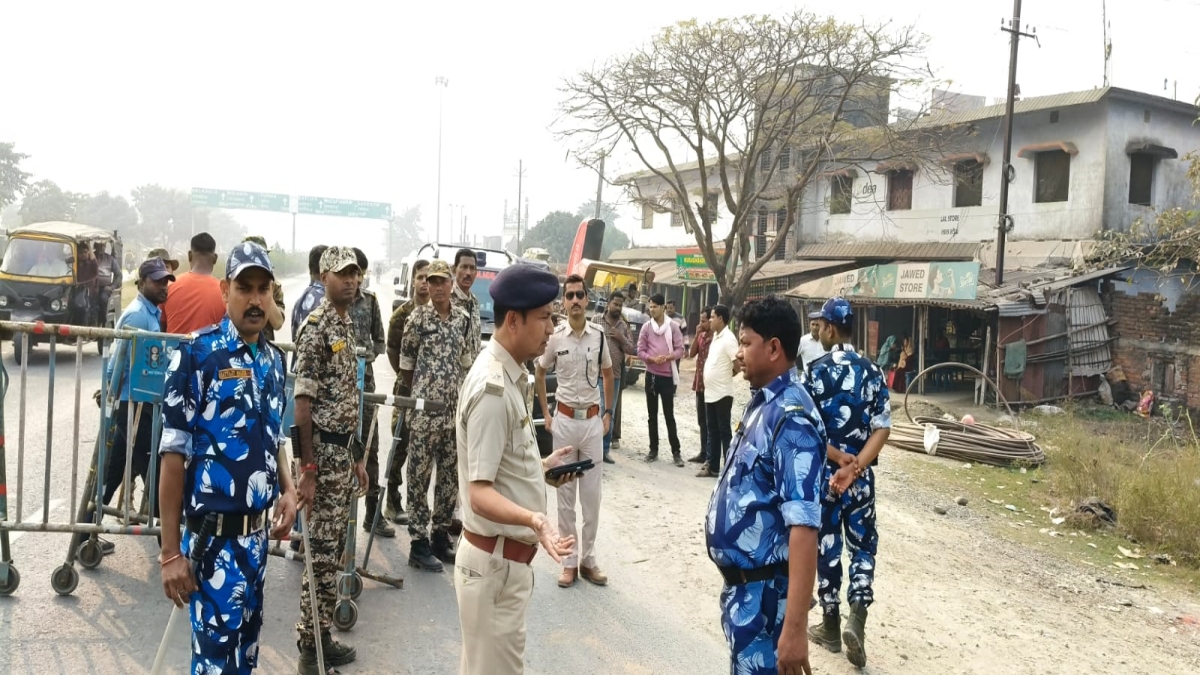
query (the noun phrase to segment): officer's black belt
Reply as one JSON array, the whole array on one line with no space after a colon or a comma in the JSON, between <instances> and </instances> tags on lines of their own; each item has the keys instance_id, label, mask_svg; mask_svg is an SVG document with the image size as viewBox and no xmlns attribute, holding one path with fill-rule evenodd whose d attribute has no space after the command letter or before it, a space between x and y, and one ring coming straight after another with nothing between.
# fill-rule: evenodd
<instances>
[{"instance_id":1,"label":"officer's black belt","mask_svg":"<svg viewBox=\"0 0 1200 675\"><path fill-rule=\"evenodd\" d=\"M251 514L215 514L217 518L216 528L213 537L235 537L246 536L263 529L265 524L265 511ZM187 529L191 532L199 532L205 520L205 516L192 516L185 519Z\"/></svg>"},{"instance_id":2,"label":"officer's black belt","mask_svg":"<svg viewBox=\"0 0 1200 675\"><path fill-rule=\"evenodd\" d=\"M719 567L719 570L724 578L727 585L734 586L772 579L781 574L787 574L789 564L785 561L771 565L752 569L745 569L733 567Z\"/></svg>"},{"instance_id":3,"label":"officer's black belt","mask_svg":"<svg viewBox=\"0 0 1200 675\"><path fill-rule=\"evenodd\" d=\"M354 437L353 433L336 433L318 428L316 431L319 437L316 441L320 443L335 445L345 448L349 448Z\"/></svg>"}]
</instances>

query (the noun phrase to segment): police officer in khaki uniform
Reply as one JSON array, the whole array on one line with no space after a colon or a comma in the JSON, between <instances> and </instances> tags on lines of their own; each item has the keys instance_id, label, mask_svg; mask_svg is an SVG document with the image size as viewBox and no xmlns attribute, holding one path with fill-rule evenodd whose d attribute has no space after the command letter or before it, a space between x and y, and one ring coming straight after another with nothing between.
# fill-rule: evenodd
<instances>
[{"instance_id":1,"label":"police officer in khaki uniform","mask_svg":"<svg viewBox=\"0 0 1200 675\"><path fill-rule=\"evenodd\" d=\"M456 426L460 495L463 514L463 536L456 555L455 579L462 638L460 674L500 675L522 673L527 606L533 590L532 561L539 543L556 562L572 553L573 537L561 537L546 516L545 483L558 487L570 479L546 479L545 471L560 464L573 448L560 448L544 460L540 458L530 415L528 373L521 364L542 354L552 331L551 304L558 294L558 280L553 274L528 265L513 265L501 271L489 287L495 309L495 332L468 372L460 394Z\"/></svg>"},{"instance_id":2,"label":"police officer in khaki uniform","mask_svg":"<svg viewBox=\"0 0 1200 675\"><path fill-rule=\"evenodd\" d=\"M326 292L323 300L308 316L298 336L295 394L295 423L298 432L301 472L297 487L300 502L309 510L310 551L314 580L303 574L300 622L296 624L300 654L298 671L303 675L318 673L315 640L320 638L326 666L344 665L356 659L355 648L335 642L329 634L336 597L336 580L345 546L350 505L355 495L354 478L362 488L368 485L361 444L356 440L360 395L357 384L356 348L353 324L349 312L357 291L360 272L353 250L337 246L328 248L321 256L320 267ZM319 617L312 617L310 586L315 582ZM320 636L314 633L314 620L319 618Z\"/></svg>"},{"instance_id":3,"label":"police officer in khaki uniform","mask_svg":"<svg viewBox=\"0 0 1200 675\"><path fill-rule=\"evenodd\" d=\"M597 565L594 548L597 533L601 500L601 465L603 461L603 441L612 419L613 369L604 333L595 325L588 322L585 314L588 298L586 281L578 275L569 275L563 285L563 304L569 318L556 327L536 367L537 393L543 410L549 410L545 376L552 367L557 374L556 409L545 421L557 447L570 446L575 450L565 461L574 462L591 459L597 467L585 473L577 483L566 486L558 491L558 523L563 535L574 536L576 531L576 492L583 517L582 536L579 540L579 555L574 553L564 558L559 587L572 587L578 575L596 585L607 585L607 578ZM603 379L603 399L598 386Z\"/></svg>"}]
</instances>

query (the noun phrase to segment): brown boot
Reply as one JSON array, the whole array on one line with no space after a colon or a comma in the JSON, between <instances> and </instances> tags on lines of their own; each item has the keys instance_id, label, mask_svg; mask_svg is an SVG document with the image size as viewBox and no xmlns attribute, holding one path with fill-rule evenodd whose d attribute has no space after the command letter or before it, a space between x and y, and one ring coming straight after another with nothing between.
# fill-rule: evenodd
<instances>
[{"instance_id":1,"label":"brown boot","mask_svg":"<svg viewBox=\"0 0 1200 675\"><path fill-rule=\"evenodd\" d=\"M586 580L593 584L600 586L606 585L608 581L607 577L597 566L593 567L589 567L580 565L579 574Z\"/></svg>"},{"instance_id":2,"label":"brown boot","mask_svg":"<svg viewBox=\"0 0 1200 675\"><path fill-rule=\"evenodd\" d=\"M558 585L562 588L568 588L574 585L577 577L578 569L573 567L564 567L558 581Z\"/></svg>"}]
</instances>

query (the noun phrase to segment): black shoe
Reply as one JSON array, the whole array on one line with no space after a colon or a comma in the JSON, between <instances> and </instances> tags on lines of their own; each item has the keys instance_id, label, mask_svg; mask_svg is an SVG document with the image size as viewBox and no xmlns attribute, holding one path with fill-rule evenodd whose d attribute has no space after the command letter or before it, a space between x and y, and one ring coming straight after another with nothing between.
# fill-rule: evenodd
<instances>
[{"instance_id":1,"label":"black shoe","mask_svg":"<svg viewBox=\"0 0 1200 675\"><path fill-rule=\"evenodd\" d=\"M102 556L112 555L115 551L115 544L111 541L100 538L97 539L101 552Z\"/></svg>"},{"instance_id":2,"label":"black shoe","mask_svg":"<svg viewBox=\"0 0 1200 675\"><path fill-rule=\"evenodd\" d=\"M684 467L685 463L680 453L673 453L673 461L676 467Z\"/></svg>"},{"instance_id":3,"label":"black shoe","mask_svg":"<svg viewBox=\"0 0 1200 675\"><path fill-rule=\"evenodd\" d=\"M865 667L867 658L865 648L865 623L868 612L866 607L860 604L851 604L851 612L842 634L842 641L845 645L848 660L854 665L860 668Z\"/></svg>"},{"instance_id":4,"label":"black shoe","mask_svg":"<svg viewBox=\"0 0 1200 675\"><path fill-rule=\"evenodd\" d=\"M445 564L454 564L455 558L455 548L448 533L435 531L432 536L432 551L434 556Z\"/></svg>"},{"instance_id":5,"label":"black shoe","mask_svg":"<svg viewBox=\"0 0 1200 675\"><path fill-rule=\"evenodd\" d=\"M384 513L394 524L405 525L409 524L410 520L409 516L399 504L393 508L390 508Z\"/></svg>"},{"instance_id":6,"label":"black shoe","mask_svg":"<svg viewBox=\"0 0 1200 675\"><path fill-rule=\"evenodd\" d=\"M438 558L433 555L428 539L414 539L411 545L408 563L410 566L432 572L441 573L444 569L443 564Z\"/></svg>"},{"instance_id":7,"label":"black shoe","mask_svg":"<svg viewBox=\"0 0 1200 675\"><path fill-rule=\"evenodd\" d=\"M658 461L658 455L657 451L651 451L645 458L645 462L650 463Z\"/></svg>"},{"instance_id":8,"label":"black shoe","mask_svg":"<svg viewBox=\"0 0 1200 675\"><path fill-rule=\"evenodd\" d=\"M615 460L612 459L610 455L606 454L603 457L603 463L610 464L615 464Z\"/></svg>"},{"instance_id":9,"label":"black shoe","mask_svg":"<svg viewBox=\"0 0 1200 675\"><path fill-rule=\"evenodd\" d=\"M690 463L705 463L707 459L705 453L701 453L687 460Z\"/></svg>"},{"instance_id":10,"label":"black shoe","mask_svg":"<svg viewBox=\"0 0 1200 675\"><path fill-rule=\"evenodd\" d=\"M341 643L333 639L331 635L327 633L322 633L322 651L326 664L332 666L346 665L356 660L356 650L353 646Z\"/></svg>"},{"instance_id":11,"label":"black shoe","mask_svg":"<svg viewBox=\"0 0 1200 675\"><path fill-rule=\"evenodd\" d=\"M374 534L379 537L388 538L394 538L396 533L395 530L387 521L387 520L381 517L376 524L374 530ZM370 532L371 528L369 523L365 522L364 521L363 526L364 531Z\"/></svg>"}]
</instances>

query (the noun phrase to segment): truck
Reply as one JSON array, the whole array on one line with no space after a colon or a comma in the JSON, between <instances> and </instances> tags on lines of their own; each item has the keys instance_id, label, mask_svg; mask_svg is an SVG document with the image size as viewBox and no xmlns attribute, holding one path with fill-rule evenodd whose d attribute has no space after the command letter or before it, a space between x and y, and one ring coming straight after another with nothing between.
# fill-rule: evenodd
<instances>
[{"instance_id":1,"label":"truck","mask_svg":"<svg viewBox=\"0 0 1200 675\"><path fill-rule=\"evenodd\" d=\"M502 269L514 265L531 265L549 269L548 264L543 261L518 258L509 252L500 250L471 248L476 258L477 274L471 290L479 304L481 325L481 346L486 345L494 333L494 304L488 289L491 283ZM443 260L453 268L456 254L459 250L470 247L455 244L429 243L402 259L399 276L394 277L395 299L393 303L393 311L412 297L412 266L419 260ZM553 448L551 434L545 430L544 415L538 400L535 395L532 404L532 413L539 450L543 457L549 455ZM548 404L553 408L556 379L552 373L547 373ZM525 364L532 384L534 377L533 362Z\"/></svg>"},{"instance_id":2,"label":"truck","mask_svg":"<svg viewBox=\"0 0 1200 675\"><path fill-rule=\"evenodd\" d=\"M607 303L607 299L613 291L622 291L626 297L622 315L630 327L635 345L640 331L649 318L642 310L640 299L654 278L654 273L648 269L599 261L580 259L574 269L576 273L583 277L592 294L591 309L593 318L604 313ZM621 384L623 388L634 385L645 370L645 364L635 355L627 355L625 375Z\"/></svg>"}]
</instances>

